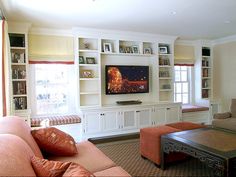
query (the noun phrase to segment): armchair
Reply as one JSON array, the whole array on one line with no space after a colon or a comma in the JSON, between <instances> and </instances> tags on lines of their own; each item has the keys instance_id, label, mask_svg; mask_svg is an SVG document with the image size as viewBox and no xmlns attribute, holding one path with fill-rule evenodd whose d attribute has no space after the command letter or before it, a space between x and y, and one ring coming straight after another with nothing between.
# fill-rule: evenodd
<instances>
[{"instance_id":1,"label":"armchair","mask_svg":"<svg viewBox=\"0 0 236 177\"><path fill-rule=\"evenodd\" d=\"M212 122L212 126L218 128L228 129L234 131L236 131L236 99L232 99L231 101L230 112L218 113L214 114Z\"/></svg>"}]
</instances>

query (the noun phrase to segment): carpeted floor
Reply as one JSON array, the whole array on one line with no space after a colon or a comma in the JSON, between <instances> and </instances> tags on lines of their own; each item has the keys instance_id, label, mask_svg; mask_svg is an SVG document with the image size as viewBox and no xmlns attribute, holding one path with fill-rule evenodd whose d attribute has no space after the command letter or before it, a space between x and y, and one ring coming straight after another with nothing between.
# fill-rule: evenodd
<instances>
[{"instance_id":1,"label":"carpeted floor","mask_svg":"<svg viewBox=\"0 0 236 177\"><path fill-rule=\"evenodd\" d=\"M133 176L146 177L150 176L167 177L207 177L214 176L212 170L196 159L190 158L189 160L170 165L164 171L157 167L151 162L142 158L141 157L139 151L139 139L135 139L131 140L128 140L98 144L96 146L115 162L115 163L123 168L130 174Z\"/></svg>"}]
</instances>

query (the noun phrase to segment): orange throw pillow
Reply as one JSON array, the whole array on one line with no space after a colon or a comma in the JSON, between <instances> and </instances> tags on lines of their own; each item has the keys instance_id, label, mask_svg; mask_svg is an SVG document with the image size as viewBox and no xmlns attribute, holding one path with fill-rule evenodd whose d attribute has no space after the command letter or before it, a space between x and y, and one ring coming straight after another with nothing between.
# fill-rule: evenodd
<instances>
[{"instance_id":1,"label":"orange throw pillow","mask_svg":"<svg viewBox=\"0 0 236 177\"><path fill-rule=\"evenodd\" d=\"M75 141L74 140L71 136L60 130L54 127L47 127L49 128L44 128L36 130L32 130L31 133L41 150L45 152L53 155L66 156L70 156L74 155L78 153Z\"/></svg>"},{"instance_id":2,"label":"orange throw pillow","mask_svg":"<svg viewBox=\"0 0 236 177\"><path fill-rule=\"evenodd\" d=\"M80 165L72 162L65 162L55 161L51 161L44 159L39 158L35 156L34 155L31 159L31 163L35 172L37 176L42 177L48 176L53 177L63 177L61 176L67 177L71 176L78 177L95 177L93 174Z\"/></svg>"},{"instance_id":3,"label":"orange throw pillow","mask_svg":"<svg viewBox=\"0 0 236 177\"><path fill-rule=\"evenodd\" d=\"M71 176L76 177L95 177L94 175L82 166L76 163L74 163L72 162L65 172L62 177L73 177Z\"/></svg>"},{"instance_id":4,"label":"orange throw pillow","mask_svg":"<svg viewBox=\"0 0 236 177\"><path fill-rule=\"evenodd\" d=\"M53 177L57 177L62 176L69 166L70 164L70 162L51 161L44 159L39 158L35 156L34 155L31 159L31 163L34 170L37 176L45 177L48 176Z\"/></svg>"}]
</instances>

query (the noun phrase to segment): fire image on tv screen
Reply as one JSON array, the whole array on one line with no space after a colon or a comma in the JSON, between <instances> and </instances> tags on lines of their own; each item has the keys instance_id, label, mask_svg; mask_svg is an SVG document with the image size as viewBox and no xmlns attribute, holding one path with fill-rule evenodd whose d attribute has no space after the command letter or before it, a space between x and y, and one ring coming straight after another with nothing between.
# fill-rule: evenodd
<instances>
[{"instance_id":1,"label":"fire image on tv screen","mask_svg":"<svg viewBox=\"0 0 236 177\"><path fill-rule=\"evenodd\" d=\"M112 65L108 65L105 67L106 77L106 94L119 94L140 93L148 93L149 91L149 67L147 66L140 66Z\"/></svg>"}]
</instances>

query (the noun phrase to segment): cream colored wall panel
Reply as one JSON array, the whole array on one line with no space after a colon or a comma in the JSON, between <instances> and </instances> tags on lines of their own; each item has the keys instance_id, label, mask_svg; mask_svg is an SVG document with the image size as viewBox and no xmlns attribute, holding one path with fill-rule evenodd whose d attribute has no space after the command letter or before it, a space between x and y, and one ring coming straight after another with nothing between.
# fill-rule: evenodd
<instances>
[{"instance_id":1,"label":"cream colored wall panel","mask_svg":"<svg viewBox=\"0 0 236 177\"><path fill-rule=\"evenodd\" d=\"M213 75L214 81L213 80L214 86L214 90L213 95L214 99L220 99L221 101L222 111L228 111L229 109L230 103L232 98L236 98L236 49L236 42L232 42L223 44L215 45L214 48L213 52L214 56L214 77Z\"/></svg>"}]
</instances>

